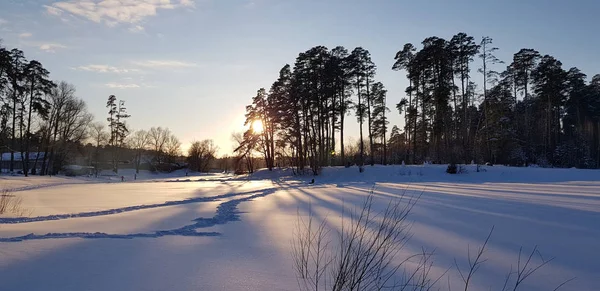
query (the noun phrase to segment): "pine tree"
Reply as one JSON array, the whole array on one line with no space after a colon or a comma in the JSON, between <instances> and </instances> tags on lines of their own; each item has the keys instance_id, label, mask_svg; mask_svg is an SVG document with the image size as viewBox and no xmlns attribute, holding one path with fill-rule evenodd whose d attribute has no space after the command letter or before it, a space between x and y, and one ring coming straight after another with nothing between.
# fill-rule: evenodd
<instances>
[{"instance_id":1,"label":"pine tree","mask_svg":"<svg viewBox=\"0 0 600 291\"><path fill-rule=\"evenodd\" d=\"M11 106L12 114L12 128L10 152L11 156L10 166L9 171L14 172L14 155L16 147L17 112L24 93L24 89L23 85L25 61L24 54L21 50L14 49L10 51L10 61L7 74L10 86L9 90L11 95L12 108Z\"/></svg>"},{"instance_id":2,"label":"pine tree","mask_svg":"<svg viewBox=\"0 0 600 291\"><path fill-rule=\"evenodd\" d=\"M27 121L27 125L25 135L25 145L24 150L25 154L23 160L23 171L26 177L28 176L30 161L31 128L32 120L32 113L36 113L44 119L47 117L50 105L50 103L44 98L56 86L52 81L48 79L49 72L39 62L34 60L29 62L25 68L25 73L24 71L26 82L25 87L29 94L29 102L27 112L28 116ZM35 167L31 170L35 171Z\"/></svg>"},{"instance_id":3,"label":"pine tree","mask_svg":"<svg viewBox=\"0 0 600 291\"><path fill-rule=\"evenodd\" d=\"M356 47L351 53L350 60L353 82L356 88L356 93L358 101L356 105L356 114L360 127L360 148L359 171L363 172L364 158L363 122L367 119L367 125L370 148L371 163L373 166L374 161L373 154L373 149L372 122L370 114L371 108L371 101L370 86L374 78L376 68L371 59L369 52L361 47Z\"/></svg>"},{"instance_id":4,"label":"pine tree","mask_svg":"<svg viewBox=\"0 0 600 291\"><path fill-rule=\"evenodd\" d=\"M117 101L116 95L109 95L106 107L109 108L108 116L107 120L109 124L110 134L109 144L111 145L113 153L113 171L118 174L119 153L119 149L123 147L126 138L129 132L125 120L131 116L127 112L124 101L122 100Z\"/></svg>"},{"instance_id":5,"label":"pine tree","mask_svg":"<svg viewBox=\"0 0 600 291\"><path fill-rule=\"evenodd\" d=\"M386 116L386 112L390 110L386 107L386 99L387 91L381 82L377 82L372 85L371 91L372 97L372 104L373 108L372 113L372 117L373 137L380 140L382 147L383 151L382 156L380 163L386 166L387 162L387 145L386 140L387 130L387 126L389 123Z\"/></svg>"},{"instance_id":6,"label":"pine tree","mask_svg":"<svg viewBox=\"0 0 600 291\"><path fill-rule=\"evenodd\" d=\"M525 152L527 159L526 163L533 160L532 153L532 146L531 133L530 129L533 128L531 113L531 106L527 103L532 103L529 99L529 85L531 78L531 72L535 67L541 55L536 50L530 49L522 49L513 56L513 61L510 65L514 71L515 85L522 93L525 107L524 117L525 119L524 129L525 141Z\"/></svg>"},{"instance_id":7,"label":"pine tree","mask_svg":"<svg viewBox=\"0 0 600 291\"><path fill-rule=\"evenodd\" d=\"M412 105L413 100L412 96L413 90L413 78L411 78L410 74L407 74L409 82L409 86L406 90L408 94L408 101L404 98L395 106L401 115L404 111L405 119L405 128L407 143L405 159L408 159L409 154L408 151L412 153L410 161L414 162L414 149L410 151L411 138L414 139L413 135L416 131L416 126L411 128L412 123L411 120L416 120L416 106ZM410 42L404 45L403 49L396 54L395 58L395 62L392 69L397 71L402 70L408 71L414 61L416 48Z\"/></svg>"},{"instance_id":8,"label":"pine tree","mask_svg":"<svg viewBox=\"0 0 600 291\"><path fill-rule=\"evenodd\" d=\"M496 77L497 73L489 68L490 65L499 64L504 63L498 59L494 54L498 49L497 47L491 47L492 43L492 38L488 37L483 37L480 44L481 49L481 53L479 56L482 61L482 67L478 70L483 76L483 108L486 132L487 133L491 132L487 129L490 125L488 116L489 114L488 109L489 109L487 96L488 86L489 80ZM487 150L486 155L489 158L491 149L490 144L490 136L486 134L485 139L485 146Z\"/></svg>"},{"instance_id":9,"label":"pine tree","mask_svg":"<svg viewBox=\"0 0 600 291\"><path fill-rule=\"evenodd\" d=\"M567 87L567 72L562 69L562 63L551 56L547 55L541 58L539 65L532 71L534 90L540 103L546 103L545 109L544 128L542 137L543 143L543 151L542 156L553 164L557 161L554 160L553 154L557 146L560 142L561 126L561 112L564 104Z\"/></svg>"},{"instance_id":10,"label":"pine tree","mask_svg":"<svg viewBox=\"0 0 600 291\"><path fill-rule=\"evenodd\" d=\"M468 86L470 78L470 64L473 60L474 56L479 52L480 47L474 41L473 37L461 32L452 37L450 44L450 49L452 53L454 74L460 79L461 91L462 126L461 135L462 146L465 150L463 159L468 160L470 148L469 146L470 138L469 125L470 116L468 116L469 99L468 92ZM454 109L458 115L459 114L459 110L456 98L454 98ZM457 127L457 122L455 122L455 127ZM458 127L454 129L458 132ZM460 136L457 132L456 137Z\"/></svg>"}]
</instances>

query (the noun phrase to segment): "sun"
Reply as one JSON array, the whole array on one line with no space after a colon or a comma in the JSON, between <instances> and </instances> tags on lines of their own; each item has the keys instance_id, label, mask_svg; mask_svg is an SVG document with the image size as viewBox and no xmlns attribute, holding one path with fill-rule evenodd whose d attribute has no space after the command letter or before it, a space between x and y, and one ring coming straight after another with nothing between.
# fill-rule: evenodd
<instances>
[{"instance_id":1,"label":"sun","mask_svg":"<svg viewBox=\"0 0 600 291\"><path fill-rule=\"evenodd\" d=\"M252 129L254 133L262 133L264 129L263 126L263 124L261 120L254 120L252 123Z\"/></svg>"}]
</instances>

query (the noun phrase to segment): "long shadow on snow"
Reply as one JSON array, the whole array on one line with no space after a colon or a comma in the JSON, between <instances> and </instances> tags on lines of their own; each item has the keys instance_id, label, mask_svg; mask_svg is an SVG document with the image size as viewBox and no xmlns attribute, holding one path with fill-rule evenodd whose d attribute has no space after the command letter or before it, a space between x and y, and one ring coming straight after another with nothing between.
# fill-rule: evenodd
<instances>
[{"instance_id":1,"label":"long shadow on snow","mask_svg":"<svg viewBox=\"0 0 600 291\"><path fill-rule=\"evenodd\" d=\"M262 192L244 198L234 199L220 204L217 208L216 214L211 218L200 218L194 219L195 223L178 228L169 230L164 230L147 233L119 234L112 234L99 232L93 233L82 232L62 233L48 233L43 235L29 234L24 236L7 238L0 238L0 242L18 242L32 240L54 239L65 238L75 238L98 239L106 238L113 239L151 238L156 238L166 236L217 236L221 234L217 232L198 232L197 230L240 220L237 206L241 203L272 194L277 189L266 189L268 190L254 191L250 193ZM229 196L243 195L239 194Z\"/></svg>"},{"instance_id":2,"label":"long shadow on snow","mask_svg":"<svg viewBox=\"0 0 600 291\"><path fill-rule=\"evenodd\" d=\"M224 228L222 235L214 237L190 237L170 236L154 239L89 239L25 241L18 243L3 243L0 252L0 290L28 290L32 291L53 290L69 291L142 290L291 290L296 284L292 263L287 252L270 246L269 242L278 238L277 234L265 232L262 225L253 226L244 215L240 214L242 222L218 226ZM194 204L177 206L183 211L146 226L150 229L167 229L172 227L162 227L164 220L179 222L183 219L191 220L197 212ZM238 205L241 211L248 204L261 203L262 199ZM265 199L276 198L281 192L277 192Z\"/></svg>"},{"instance_id":3,"label":"long shadow on snow","mask_svg":"<svg viewBox=\"0 0 600 291\"><path fill-rule=\"evenodd\" d=\"M599 267L596 262L588 263L588 267L582 267L581 259L590 256L594 241L600 235L591 222L598 220L600 213L576 209L569 209L560 204L549 205L542 200L549 195L542 193L528 193L533 200L503 198L493 194L499 191L486 192L479 195L465 195L459 191L444 191L438 187L432 189L426 185L404 185L397 187L375 183L374 195L383 198L399 197L403 193L407 194L405 198L419 198L408 221L417 223L415 231L421 235L412 237L407 246L417 252L423 247L430 250L440 247L439 242L445 239L451 239L457 242L464 241L465 255L469 244L481 245L490 227L496 226L494 237L489 247L499 254L517 259L517 252L521 246L531 247L539 243L543 254L557 257L545 275L561 271L566 273L555 280L565 280L578 274L582 277L580 281L571 283L571 287L576 286L590 287L592 275L589 271ZM351 207L360 197L372 191L373 183L356 182L344 185L343 189L353 191L342 195L328 195L327 186L318 184L305 187L289 187L298 191L296 195L290 195L298 203L302 203L305 207L311 202L323 209L326 216L339 216L343 204ZM454 257L462 258L462 253L456 255L454 247L442 248L440 256L435 260L443 267L452 266ZM503 278L508 270L493 264L484 267L487 271L486 279L494 280ZM558 226L562 233L568 233L570 237L557 237L556 232ZM583 197L577 195L569 197L576 201L581 201ZM385 207L385 200L379 200L378 205ZM323 218L313 212L313 216L319 221ZM442 232L441 236L431 235ZM545 285L555 284L551 282Z\"/></svg>"},{"instance_id":4,"label":"long shadow on snow","mask_svg":"<svg viewBox=\"0 0 600 291\"><path fill-rule=\"evenodd\" d=\"M226 198L245 195L249 195L257 192L261 192L263 190L255 190L239 193L231 193L208 197L204 197L192 198L183 200L169 201L161 203L131 206L100 211L86 212L71 214L65 214L31 217L4 218L0 218L0 224L14 224L36 222L42 221L59 220L74 218L92 217L108 215L134 211L170 206L174 206L193 203L206 202L211 202Z\"/></svg>"}]
</instances>

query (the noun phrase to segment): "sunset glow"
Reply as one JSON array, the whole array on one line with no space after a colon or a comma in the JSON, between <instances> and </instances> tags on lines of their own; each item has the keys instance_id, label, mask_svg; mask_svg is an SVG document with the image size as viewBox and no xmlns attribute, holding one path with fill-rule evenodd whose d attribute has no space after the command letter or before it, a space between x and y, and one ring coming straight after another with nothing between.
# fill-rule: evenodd
<instances>
[{"instance_id":1,"label":"sunset glow","mask_svg":"<svg viewBox=\"0 0 600 291\"><path fill-rule=\"evenodd\" d=\"M262 133L263 131L263 124L261 120L254 120L252 124L252 128L253 132L258 133Z\"/></svg>"}]
</instances>

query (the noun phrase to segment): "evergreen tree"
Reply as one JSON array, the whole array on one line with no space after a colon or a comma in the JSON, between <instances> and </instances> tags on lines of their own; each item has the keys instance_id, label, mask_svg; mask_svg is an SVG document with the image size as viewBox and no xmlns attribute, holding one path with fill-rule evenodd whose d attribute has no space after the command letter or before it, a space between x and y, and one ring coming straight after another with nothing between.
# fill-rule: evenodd
<instances>
[{"instance_id":1,"label":"evergreen tree","mask_svg":"<svg viewBox=\"0 0 600 291\"><path fill-rule=\"evenodd\" d=\"M480 47L475 42L473 37L461 32L452 37L450 44L450 49L452 53L454 74L460 79L461 93L461 104L460 108L462 112L461 118L462 122L461 133L461 146L465 149L463 157L466 161L469 157L469 153L470 149L469 144L470 138L469 125L470 116L468 116L469 99L468 88L470 77L470 64L473 60L474 56L479 52ZM457 102L456 97L454 97L454 109L456 114L460 114L459 108ZM458 115L454 124L455 124L456 137L458 138Z\"/></svg>"},{"instance_id":2,"label":"evergreen tree","mask_svg":"<svg viewBox=\"0 0 600 291\"><path fill-rule=\"evenodd\" d=\"M524 117L525 121L523 125L525 138L525 152L527 160L526 163L533 160L532 153L532 146L531 133L530 129L533 128L533 120L531 116L531 105L534 103L530 100L529 91L529 86L531 78L531 72L535 67L541 55L536 50L530 49L522 49L514 55L513 60L510 66L513 70L516 88L522 92L524 109Z\"/></svg>"},{"instance_id":3,"label":"evergreen tree","mask_svg":"<svg viewBox=\"0 0 600 291\"><path fill-rule=\"evenodd\" d=\"M119 153L119 149L123 147L125 142L125 139L129 132L125 120L131 116L127 112L124 101L122 100L117 101L116 95L109 95L106 107L109 108L108 116L107 120L109 124L110 134L109 144L111 145L113 152L113 171L118 174Z\"/></svg>"},{"instance_id":4,"label":"evergreen tree","mask_svg":"<svg viewBox=\"0 0 600 291\"><path fill-rule=\"evenodd\" d=\"M24 53L20 50L14 49L9 53L10 61L7 72L8 82L10 85L9 91L11 96L12 124L11 122L12 129L10 149L11 158L9 171L14 172L14 155L17 144L16 134L18 113L19 106L22 102L23 95L25 90L23 82L25 75L24 73L25 63Z\"/></svg>"},{"instance_id":5,"label":"evergreen tree","mask_svg":"<svg viewBox=\"0 0 600 291\"><path fill-rule=\"evenodd\" d=\"M386 140L387 130L387 126L389 123L386 116L386 112L390 110L386 107L386 99L387 91L381 82L377 82L372 85L371 91L372 97L372 104L373 108L372 113L372 119L373 135L375 139L379 139L382 150L380 163L386 166L387 162L387 144Z\"/></svg>"},{"instance_id":6,"label":"evergreen tree","mask_svg":"<svg viewBox=\"0 0 600 291\"><path fill-rule=\"evenodd\" d=\"M412 153L411 159L410 160L414 162L414 146L412 152L410 149L411 139L416 131L416 106L412 105L413 100L412 96L413 90L413 79L408 74L409 86L406 90L408 94L408 101L404 97L396 106L396 107L401 115L404 111L405 119L405 128L407 143L405 160L409 155L408 150ZM395 58L395 62L392 69L397 71L402 70L408 71L412 64L410 63L414 61L416 48L410 42L404 45L403 49L396 54ZM415 125L412 128L411 125Z\"/></svg>"},{"instance_id":7,"label":"evergreen tree","mask_svg":"<svg viewBox=\"0 0 600 291\"><path fill-rule=\"evenodd\" d=\"M361 47L357 47L351 52L350 61L351 71L353 82L356 88L356 93L358 101L356 105L356 115L359 122L360 130L360 148L359 171L363 172L364 158L364 150L363 127L365 119L367 119L367 127L369 140L371 164L374 165L373 148L372 121L370 112L371 110L371 100L370 87L375 75L376 68L370 57L370 53Z\"/></svg>"},{"instance_id":8,"label":"evergreen tree","mask_svg":"<svg viewBox=\"0 0 600 291\"><path fill-rule=\"evenodd\" d=\"M29 95L29 99L27 111L28 116L27 121L27 125L25 135L25 142L23 162L23 171L25 176L28 176L30 161L30 154L31 134L32 115L34 112L44 119L47 118L50 103L45 98L56 85L52 81L48 79L49 72L42 66L42 64L34 60L29 62L26 66L24 71L26 82L25 86ZM35 168L33 168L34 173L35 175Z\"/></svg>"},{"instance_id":9,"label":"evergreen tree","mask_svg":"<svg viewBox=\"0 0 600 291\"><path fill-rule=\"evenodd\" d=\"M496 58L494 54L498 49L497 47L492 47L492 38L488 37L483 37L480 44L481 49L481 53L479 56L482 61L482 65L479 71L483 76L483 109L486 132L485 139L486 140L485 145L487 152L485 157L489 159L491 155L490 138L491 138L487 133L492 132L488 128L490 127L489 116L488 118L489 112L488 111L490 107L488 103L488 84L490 79L495 79L497 76L497 72L489 69L490 64L491 65L504 63ZM502 87L496 89L506 89Z\"/></svg>"},{"instance_id":10,"label":"evergreen tree","mask_svg":"<svg viewBox=\"0 0 600 291\"><path fill-rule=\"evenodd\" d=\"M555 149L560 142L562 110L566 99L565 95L567 88L567 72L562 69L562 63L551 56L547 55L541 58L539 65L532 71L534 89L539 103L545 103L545 109L540 109L545 111L545 117L539 120L543 120L543 133L541 137L543 145L543 152L539 154L552 164L556 163L553 156Z\"/></svg>"}]
</instances>

